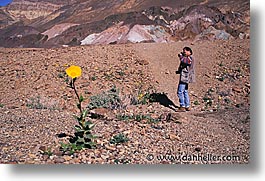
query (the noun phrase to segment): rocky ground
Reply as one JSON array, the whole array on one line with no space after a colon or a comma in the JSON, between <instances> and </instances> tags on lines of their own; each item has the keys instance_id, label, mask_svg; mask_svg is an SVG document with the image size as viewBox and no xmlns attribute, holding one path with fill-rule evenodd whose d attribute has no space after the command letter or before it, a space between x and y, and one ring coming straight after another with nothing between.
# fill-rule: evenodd
<instances>
[{"instance_id":1,"label":"rocky ground","mask_svg":"<svg viewBox=\"0 0 265 181\"><path fill-rule=\"evenodd\" d=\"M1 65L0 74L1 78L0 103L0 148L1 152L0 163L19 163L47 164L62 163L70 164L93 163L114 163L118 164L135 163L143 164L166 163L249 163L250 131L249 97L250 93L250 69L249 40L234 40L228 41L198 42L194 44L187 42L160 44L147 43L143 44L129 44L98 46L84 46L48 49L0 49ZM82 66L82 75L76 82L78 92L85 98L83 105L90 108L87 120L96 123L92 133L98 136L95 141L96 145L95 149L86 149L70 154L60 149L60 142L67 143L70 136L74 134L74 125L78 123L72 116L79 113L76 104L77 100L72 89L67 87L69 80L64 70L71 64ZM176 55L187 45L193 49L196 60L196 68L197 82L189 86L192 106L192 112L176 112L178 101L176 94L178 77L175 73L179 63ZM116 135L120 136L118 141L113 139ZM96 100L101 100L101 107Z\"/></svg>"}]
</instances>

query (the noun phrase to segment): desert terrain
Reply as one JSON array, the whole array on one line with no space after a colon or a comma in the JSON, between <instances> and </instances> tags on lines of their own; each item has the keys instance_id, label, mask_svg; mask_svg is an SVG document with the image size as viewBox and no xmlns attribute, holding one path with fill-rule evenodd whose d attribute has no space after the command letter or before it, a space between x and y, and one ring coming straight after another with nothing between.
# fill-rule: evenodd
<instances>
[{"instance_id":1,"label":"desert terrain","mask_svg":"<svg viewBox=\"0 0 265 181\"><path fill-rule=\"evenodd\" d=\"M235 1L199 0L180 1L176 0L117 0L107 1L85 0L14 0L8 5L0 8L0 78L1 82L0 97L0 163L9 164L204 164L235 163L244 164L250 162L250 19L250 1L246 0ZM192 111L178 112L179 102L177 95L179 76L176 72L179 65L178 55L186 45L193 50L196 68L196 82L189 85L189 92ZM77 148L73 141L80 129L76 124L81 106L82 120L89 132L81 132L87 134L76 141L87 143L86 147ZM72 65L80 66L83 74L75 80L76 92L71 86L71 79L64 71Z\"/></svg>"},{"instance_id":2,"label":"desert terrain","mask_svg":"<svg viewBox=\"0 0 265 181\"><path fill-rule=\"evenodd\" d=\"M250 94L249 41L245 40L199 42L192 45L191 42L167 43L154 43L88 46L47 49L12 49L4 48L0 49L1 63L1 106L0 110L1 124L1 163L31 163L35 164L58 163L74 164L85 163L130 163L134 164L173 163L179 163L186 162L173 159L160 160L155 158L150 161L146 158L150 153L155 157L161 155L199 154L204 155L210 154L218 156L239 156L241 160L223 161L209 161L205 163L249 163L250 129L249 98ZM64 71L70 65L79 65L82 69L82 75L76 82L78 92L83 95L85 99L84 106L89 105L90 97L106 93L111 90L119 97L119 101L106 108L96 108L91 110L87 119L96 124L92 132L97 136L95 149L85 149L77 152L72 155L65 155L60 149L60 142L65 142L74 132L73 126L77 124L72 115L78 113L76 106L77 100L73 91L67 85L67 76ZM177 112L178 102L176 93L179 77L175 72L179 64L177 54L186 44L193 49L196 60L196 83L190 85L189 89L192 105L192 112ZM122 134L128 138L128 142L117 144L111 144L110 140L117 134ZM156 94L156 100L144 103L140 101L142 95ZM200 161L187 163L204 163Z\"/></svg>"}]
</instances>

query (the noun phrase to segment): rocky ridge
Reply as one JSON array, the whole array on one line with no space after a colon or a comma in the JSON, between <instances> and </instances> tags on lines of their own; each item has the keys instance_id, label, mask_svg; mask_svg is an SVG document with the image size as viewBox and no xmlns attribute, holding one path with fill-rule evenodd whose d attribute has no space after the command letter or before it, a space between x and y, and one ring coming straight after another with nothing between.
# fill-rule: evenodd
<instances>
[{"instance_id":1,"label":"rocky ridge","mask_svg":"<svg viewBox=\"0 0 265 181\"><path fill-rule=\"evenodd\" d=\"M249 39L250 24L249 1L244 0L239 4L243 5L239 7L237 3L231 2L202 1L201 3L190 1L183 3L180 1L143 1L139 0L115 1L110 1L107 3L98 3L98 1L85 1L81 0L63 1L54 2L45 0L38 1L24 0L22 1L14 1L8 6L1 9L3 13L0 32L0 46L11 47L52 47L69 46L89 44L104 44L127 43L150 42L174 42L188 40L196 41L222 39L222 40L233 39ZM34 33L21 33L22 30L26 28L37 31ZM8 34L11 29L12 35ZM231 5L228 8L227 4Z\"/></svg>"}]
</instances>

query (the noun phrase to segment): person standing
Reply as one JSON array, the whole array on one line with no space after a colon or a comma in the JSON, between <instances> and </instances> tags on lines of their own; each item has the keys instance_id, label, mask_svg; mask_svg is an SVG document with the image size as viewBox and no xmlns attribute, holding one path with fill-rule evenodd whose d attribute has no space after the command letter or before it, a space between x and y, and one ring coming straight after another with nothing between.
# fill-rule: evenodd
<instances>
[{"instance_id":1,"label":"person standing","mask_svg":"<svg viewBox=\"0 0 265 181\"><path fill-rule=\"evenodd\" d=\"M180 76L177 93L179 100L180 105L179 110L180 111L189 111L191 110L190 101L188 90L189 83L191 83L195 82L195 60L193 56L192 55L193 53L191 48L189 47L184 47L183 50L178 56L180 60L180 64L177 72L175 73L180 74Z\"/></svg>"}]
</instances>

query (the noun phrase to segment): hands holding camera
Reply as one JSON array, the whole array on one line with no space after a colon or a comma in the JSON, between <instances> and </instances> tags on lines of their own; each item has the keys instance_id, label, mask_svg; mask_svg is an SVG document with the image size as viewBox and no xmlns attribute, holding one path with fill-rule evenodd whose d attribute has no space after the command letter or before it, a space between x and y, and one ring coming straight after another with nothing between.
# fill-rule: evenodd
<instances>
[{"instance_id":1,"label":"hands holding camera","mask_svg":"<svg viewBox=\"0 0 265 181\"><path fill-rule=\"evenodd\" d=\"M178 54L178 57L182 57L186 55L185 52L182 52Z\"/></svg>"}]
</instances>

